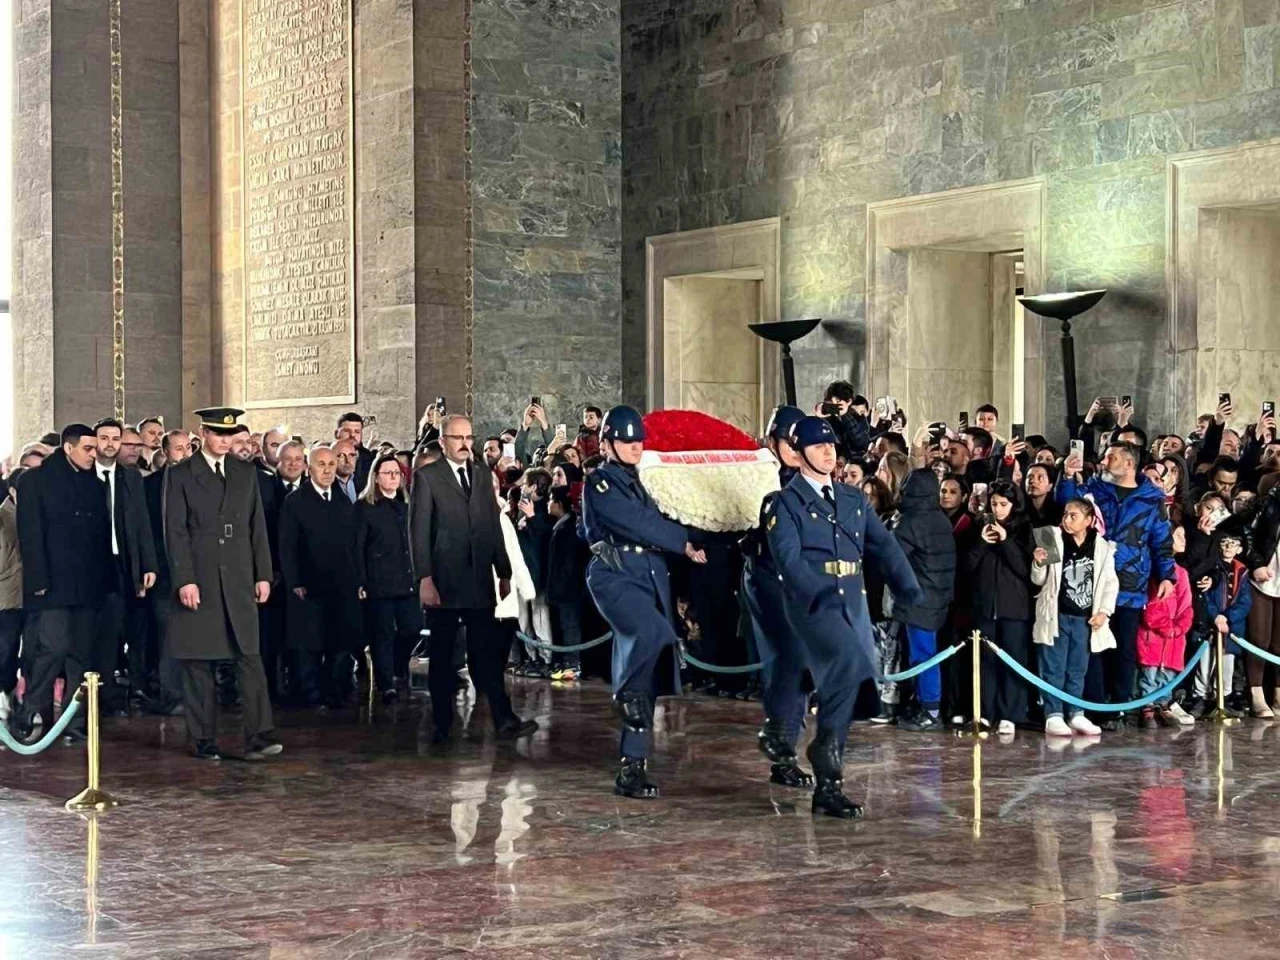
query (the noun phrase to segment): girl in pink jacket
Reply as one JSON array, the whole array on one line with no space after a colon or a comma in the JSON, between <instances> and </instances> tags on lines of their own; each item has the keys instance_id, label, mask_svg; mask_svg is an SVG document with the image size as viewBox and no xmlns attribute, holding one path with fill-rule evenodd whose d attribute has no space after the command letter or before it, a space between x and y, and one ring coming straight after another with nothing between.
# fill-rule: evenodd
<instances>
[{"instance_id":1,"label":"girl in pink jacket","mask_svg":"<svg viewBox=\"0 0 1280 960\"><path fill-rule=\"evenodd\" d=\"M1175 678L1185 665L1186 638L1194 619L1192 595L1186 571L1179 563L1176 567L1175 591L1163 600L1157 599L1158 583L1154 582L1149 587L1148 600L1137 636L1137 654L1139 666L1139 695L1148 696ZM1172 700L1171 693L1166 693L1163 697L1142 709L1140 726L1147 729L1160 725L1173 727L1194 723L1194 719ZM1184 554L1186 546L1185 530L1176 526L1173 535L1173 550L1176 555Z\"/></svg>"}]
</instances>

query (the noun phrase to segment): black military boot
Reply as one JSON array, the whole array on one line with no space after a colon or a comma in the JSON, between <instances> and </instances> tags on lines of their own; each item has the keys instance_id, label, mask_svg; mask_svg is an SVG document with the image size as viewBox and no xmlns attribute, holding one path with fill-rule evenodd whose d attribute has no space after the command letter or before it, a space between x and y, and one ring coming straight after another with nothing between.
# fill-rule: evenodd
<instances>
[{"instance_id":1,"label":"black military boot","mask_svg":"<svg viewBox=\"0 0 1280 960\"><path fill-rule=\"evenodd\" d=\"M767 717L758 735L758 741L761 751L772 761L770 781L788 787L803 788L813 787L814 782L812 776L799 767L793 745L786 735L784 722Z\"/></svg>"},{"instance_id":2,"label":"black military boot","mask_svg":"<svg viewBox=\"0 0 1280 960\"><path fill-rule=\"evenodd\" d=\"M812 812L843 819L860 819L863 815L863 808L842 793L842 761L843 747L832 730L820 730L808 748L807 755L813 767L817 782L812 803Z\"/></svg>"},{"instance_id":3,"label":"black military boot","mask_svg":"<svg viewBox=\"0 0 1280 960\"><path fill-rule=\"evenodd\" d=\"M623 691L616 694L613 699L615 710L625 727L635 733L646 733L652 725L653 701L646 693Z\"/></svg>"},{"instance_id":4,"label":"black military boot","mask_svg":"<svg viewBox=\"0 0 1280 960\"><path fill-rule=\"evenodd\" d=\"M659 795L659 789L657 784L647 778L647 761L642 759L623 757L615 782L614 794L637 799L656 799Z\"/></svg>"}]
</instances>

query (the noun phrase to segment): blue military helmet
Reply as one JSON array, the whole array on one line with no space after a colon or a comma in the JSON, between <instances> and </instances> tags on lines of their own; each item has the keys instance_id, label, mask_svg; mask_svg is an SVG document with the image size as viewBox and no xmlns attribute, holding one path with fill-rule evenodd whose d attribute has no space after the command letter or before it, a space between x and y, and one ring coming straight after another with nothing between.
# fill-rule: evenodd
<instances>
[{"instance_id":1,"label":"blue military helmet","mask_svg":"<svg viewBox=\"0 0 1280 960\"><path fill-rule=\"evenodd\" d=\"M790 433L794 425L805 418L804 412L798 407L787 405L779 405L773 412L766 431L766 437L777 440L789 439Z\"/></svg>"},{"instance_id":2,"label":"blue military helmet","mask_svg":"<svg viewBox=\"0 0 1280 960\"><path fill-rule=\"evenodd\" d=\"M787 437L792 446L799 450L803 450L808 447L826 443L837 444L837 439L835 433L826 419L814 416L805 416L793 425Z\"/></svg>"},{"instance_id":3,"label":"blue military helmet","mask_svg":"<svg viewBox=\"0 0 1280 960\"><path fill-rule=\"evenodd\" d=\"M627 443L643 441L647 438L642 418L639 412L628 406L620 405L612 408L605 414L600 430L600 439Z\"/></svg>"}]
</instances>

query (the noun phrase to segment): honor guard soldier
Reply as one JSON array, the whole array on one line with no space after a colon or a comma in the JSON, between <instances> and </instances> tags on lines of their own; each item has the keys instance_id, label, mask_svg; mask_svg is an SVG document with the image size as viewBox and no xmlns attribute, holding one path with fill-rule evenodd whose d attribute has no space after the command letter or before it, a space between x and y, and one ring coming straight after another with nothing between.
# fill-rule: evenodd
<instances>
[{"instance_id":1,"label":"honor guard soldier","mask_svg":"<svg viewBox=\"0 0 1280 960\"><path fill-rule=\"evenodd\" d=\"M181 664L186 723L197 759L220 760L217 744L217 693L213 668L216 661L233 660L243 701L244 759L259 760L279 754L283 748L273 734L272 714L259 643L258 605L268 602L273 575L269 540L255 466L230 454L241 411L228 407L194 411L201 419L202 446L198 453L170 468L164 508L166 538L171 584L178 598L168 626L169 654Z\"/></svg>"},{"instance_id":2,"label":"honor guard soldier","mask_svg":"<svg viewBox=\"0 0 1280 960\"><path fill-rule=\"evenodd\" d=\"M799 456L799 473L771 500L765 524L768 543L782 581L787 616L794 636L801 642L819 694L818 730L807 752L817 781L812 804L813 812L845 819L861 818L863 808L842 793L843 752L859 686L876 674L876 655L863 578L863 561L876 563L888 587L901 602L914 602L921 590L905 556L858 489L832 480L836 462L836 435L823 418L808 416L793 424L788 440Z\"/></svg>"},{"instance_id":3,"label":"honor guard soldier","mask_svg":"<svg viewBox=\"0 0 1280 960\"><path fill-rule=\"evenodd\" d=\"M765 720L758 737L760 748L771 762L771 781L789 787L808 788L814 785L812 776L799 767L795 747L804 722L808 698L803 686L805 655L803 645L793 634L785 615L783 586L769 549L765 531L775 492L763 498L759 527L744 539L743 595L749 612L760 658ZM799 407L782 405L774 411L765 434L768 447L780 463L779 477L783 488L799 472L800 458L787 438L791 428L806 416Z\"/></svg>"},{"instance_id":4,"label":"honor guard soldier","mask_svg":"<svg viewBox=\"0 0 1280 960\"><path fill-rule=\"evenodd\" d=\"M706 563L705 554L692 546L687 529L663 516L641 483L636 469L644 448L645 430L640 414L630 407L616 406L607 413L600 429L601 449L608 461L596 470L584 488L583 525L594 556L589 565L587 581L592 597L613 631L612 673L615 708L622 722L621 761L614 792L621 796L650 799L658 796L658 786L647 778L646 767L656 696L680 694L677 636L672 624L673 606L665 553L683 554L698 563Z\"/></svg>"}]
</instances>

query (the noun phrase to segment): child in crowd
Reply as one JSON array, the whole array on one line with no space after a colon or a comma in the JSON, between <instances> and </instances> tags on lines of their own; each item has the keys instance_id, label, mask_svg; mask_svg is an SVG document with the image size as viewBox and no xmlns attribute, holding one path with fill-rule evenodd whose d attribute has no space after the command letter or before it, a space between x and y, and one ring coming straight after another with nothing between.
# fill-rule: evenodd
<instances>
[{"instance_id":1,"label":"child in crowd","mask_svg":"<svg viewBox=\"0 0 1280 960\"><path fill-rule=\"evenodd\" d=\"M1193 600L1187 572L1180 562L1175 567L1175 591L1163 599L1158 598L1158 583L1154 579L1149 588L1148 600L1137 636L1137 654L1139 666L1139 695L1145 698L1172 681L1185 665L1186 639L1194 620ZM1152 704L1142 708L1140 724L1143 729L1152 729L1158 724L1170 727L1194 723L1194 718L1183 711L1180 705L1173 703L1170 690ZM1175 527L1172 534L1173 551L1177 560L1185 560L1187 541L1185 528Z\"/></svg>"},{"instance_id":2,"label":"child in crowd","mask_svg":"<svg viewBox=\"0 0 1280 960\"><path fill-rule=\"evenodd\" d=\"M1216 569L1197 584L1203 598L1209 640L1216 640L1216 634L1221 634L1224 642L1222 661L1224 684L1229 691L1239 646L1230 639L1232 635L1243 635L1252 601L1252 592L1248 585L1248 570L1239 557L1243 549L1242 535L1234 533L1220 533L1217 538L1218 562ZM1210 687L1210 678L1213 667L1213 656L1205 655L1198 666L1194 687L1194 695L1205 703L1216 701L1216 687ZM1255 716L1270 715L1259 712L1255 701Z\"/></svg>"},{"instance_id":3,"label":"child in crowd","mask_svg":"<svg viewBox=\"0 0 1280 960\"><path fill-rule=\"evenodd\" d=\"M1091 501L1074 498L1065 504L1060 528L1049 528L1058 559L1051 560L1047 550L1038 546L1033 552L1032 583L1040 588L1031 639L1039 646L1040 676L1045 682L1078 699L1082 695L1090 654L1115 648L1116 642L1108 624L1118 596L1119 584L1114 565L1114 545L1095 530L1096 511ZM1046 734L1070 737L1073 732L1089 736L1100 736L1101 729L1087 718L1082 709L1072 706L1070 724L1064 718L1064 702L1047 692L1043 696Z\"/></svg>"},{"instance_id":4,"label":"child in crowd","mask_svg":"<svg viewBox=\"0 0 1280 960\"><path fill-rule=\"evenodd\" d=\"M582 587L590 554L586 545L577 533L572 494L569 485L552 485L548 511L554 525L550 534L545 585L545 600L550 608L552 620L552 634L558 646L573 646L582 643ZM575 682L581 673L579 652L570 651L553 659L552 679L564 682Z\"/></svg>"}]
</instances>

